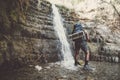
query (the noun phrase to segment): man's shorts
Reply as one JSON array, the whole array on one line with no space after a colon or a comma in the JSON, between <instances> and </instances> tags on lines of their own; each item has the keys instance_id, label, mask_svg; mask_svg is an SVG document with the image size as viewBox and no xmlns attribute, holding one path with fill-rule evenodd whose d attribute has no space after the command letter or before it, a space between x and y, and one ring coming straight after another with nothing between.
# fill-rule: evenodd
<instances>
[{"instance_id":1,"label":"man's shorts","mask_svg":"<svg viewBox=\"0 0 120 80\"><path fill-rule=\"evenodd\" d=\"M75 50L79 50L81 48L85 53L88 49L87 42L85 41L75 41Z\"/></svg>"}]
</instances>

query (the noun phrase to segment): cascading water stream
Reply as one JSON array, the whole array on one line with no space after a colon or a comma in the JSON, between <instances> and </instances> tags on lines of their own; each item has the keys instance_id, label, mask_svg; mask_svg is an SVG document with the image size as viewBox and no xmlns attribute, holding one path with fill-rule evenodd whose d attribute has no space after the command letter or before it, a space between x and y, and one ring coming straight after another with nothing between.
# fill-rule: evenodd
<instances>
[{"instance_id":1,"label":"cascading water stream","mask_svg":"<svg viewBox=\"0 0 120 80\"><path fill-rule=\"evenodd\" d=\"M67 40L66 33L66 31L64 27L63 26L62 19L57 7L53 4L52 3L53 15L53 19L54 29L60 41L61 45L61 52L63 56L63 60L64 59L62 62L63 66L64 66L69 69L70 69L74 68L74 64L73 66L74 61L70 48L70 46Z\"/></svg>"}]
</instances>

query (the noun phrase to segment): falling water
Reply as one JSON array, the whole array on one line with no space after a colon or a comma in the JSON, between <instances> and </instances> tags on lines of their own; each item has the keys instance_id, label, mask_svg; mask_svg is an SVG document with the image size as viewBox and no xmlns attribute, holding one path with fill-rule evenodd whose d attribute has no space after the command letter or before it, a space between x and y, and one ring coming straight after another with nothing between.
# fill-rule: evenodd
<instances>
[{"instance_id":1,"label":"falling water","mask_svg":"<svg viewBox=\"0 0 120 80\"><path fill-rule=\"evenodd\" d=\"M74 60L71 52L69 43L68 43L66 35L66 31L64 27L63 26L61 15L60 15L57 7L53 4L52 6L54 18L53 16L54 31L55 30L58 37L60 41L61 45L61 52L63 56L64 60L62 62L63 66L65 66L67 68L72 69L74 67L73 64Z\"/></svg>"}]
</instances>

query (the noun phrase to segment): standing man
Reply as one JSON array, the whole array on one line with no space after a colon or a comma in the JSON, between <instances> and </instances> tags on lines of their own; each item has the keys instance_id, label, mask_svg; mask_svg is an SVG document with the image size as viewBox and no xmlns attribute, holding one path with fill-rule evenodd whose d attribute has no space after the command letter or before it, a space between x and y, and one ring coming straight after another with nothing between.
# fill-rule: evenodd
<instances>
[{"instance_id":1,"label":"standing man","mask_svg":"<svg viewBox=\"0 0 120 80\"><path fill-rule=\"evenodd\" d=\"M72 33L76 33L83 32L83 36L79 38L74 40L75 44L75 54L74 58L75 62L75 66L79 65L81 64L77 61L77 57L79 53L80 48L84 51L85 55L85 63L83 69L86 70L92 70L88 64L89 60L89 58L90 54L89 49L87 45L87 41L90 41L89 36L87 32L88 31L85 31L80 23L78 23L74 25L74 28Z\"/></svg>"}]
</instances>

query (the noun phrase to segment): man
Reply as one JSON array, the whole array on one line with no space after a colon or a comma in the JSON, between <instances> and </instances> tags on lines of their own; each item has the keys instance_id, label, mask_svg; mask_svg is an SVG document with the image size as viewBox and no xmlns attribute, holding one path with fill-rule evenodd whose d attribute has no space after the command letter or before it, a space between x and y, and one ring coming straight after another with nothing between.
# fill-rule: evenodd
<instances>
[{"instance_id":1,"label":"man","mask_svg":"<svg viewBox=\"0 0 120 80\"><path fill-rule=\"evenodd\" d=\"M88 70L92 70L88 64L89 60L90 53L87 45L87 41L90 41L89 36L87 32L88 31L85 31L80 23L78 23L74 25L74 28L72 33L77 33L83 31L83 36L75 40L74 39L75 45L75 57L74 55L75 62L75 66L79 65L81 64L77 61L77 57L79 53L80 48L84 51L85 55L85 63L83 69Z\"/></svg>"}]
</instances>

